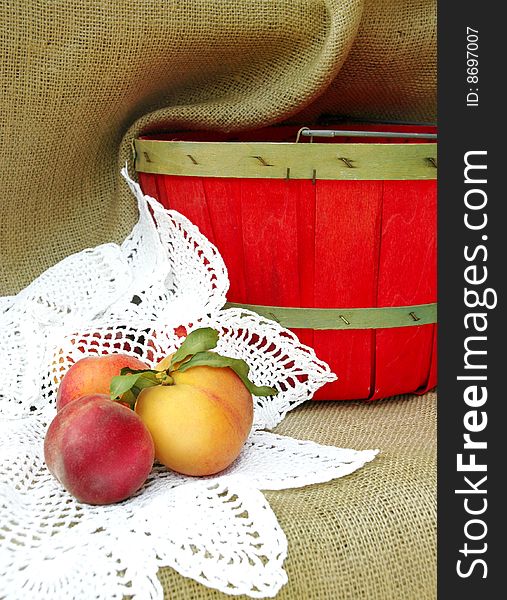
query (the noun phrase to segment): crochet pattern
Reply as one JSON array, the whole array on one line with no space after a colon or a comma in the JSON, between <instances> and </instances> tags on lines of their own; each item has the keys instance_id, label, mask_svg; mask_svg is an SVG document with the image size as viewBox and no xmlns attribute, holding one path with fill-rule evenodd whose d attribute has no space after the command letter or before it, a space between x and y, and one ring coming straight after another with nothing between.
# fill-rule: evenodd
<instances>
[{"instance_id":1,"label":"crochet pattern","mask_svg":"<svg viewBox=\"0 0 507 600\"><path fill-rule=\"evenodd\" d=\"M283 567L288 542L261 490L280 490L322 482L347 475L373 459L377 450L355 451L296 440L265 431L277 425L291 409L308 400L319 387L336 377L311 349L299 343L297 337L274 322L240 309L222 310L228 287L227 271L217 250L187 219L146 196L123 172L138 202L140 219L122 246L108 244L74 254L51 268L16 296L0 298L0 372L0 504L0 596L12 599L37 595L50 599L91 598L110 599L131 596L142 599L162 599L163 593L156 571L163 566L171 566L183 575L229 594L272 598L288 579ZM255 399L254 428L238 459L225 471L213 477L194 478L176 474L157 464L142 489L129 499L115 505L93 506L79 503L52 477L44 463L43 442L46 429L54 415L57 386L69 366L86 355L121 351L141 358L151 366L178 347L188 332L203 326L212 326L221 333L217 351L247 361L254 384L275 386L278 396Z\"/></svg>"}]
</instances>

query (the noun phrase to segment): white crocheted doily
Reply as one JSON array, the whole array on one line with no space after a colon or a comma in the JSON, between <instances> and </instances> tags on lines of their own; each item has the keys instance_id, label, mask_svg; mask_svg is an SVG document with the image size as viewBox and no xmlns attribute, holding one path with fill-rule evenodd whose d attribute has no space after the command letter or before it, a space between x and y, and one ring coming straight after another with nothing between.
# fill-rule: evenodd
<instances>
[{"instance_id":1,"label":"white crocheted doily","mask_svg":"<svg viewBox=\"0 0 507 600\"><path fill-rule=\"evenodd\" d=\"M138 201L140 219L123 245L107 244L72 255L44 273L17 296L0 298L0 476L0 596L10 599L43 598L50 600L91 598L109 600L131 596L144 600L164 597L157 573L160 566L171 566L181 574L229 594L273 597L288 579L283 567L288 542L261 490L286 489L326 481L349 474L374 458L376 451L357 451L319 445L269 433L291 409L309 399L321 385L336 378L325 364L291 332L251 312L236 309L222 310L229 285L225 265L215 247L181 214L166 209L143 193L124 170L124 175ZM55 411L56 386L69 366L84 355L116 351L134 354L152 365L178 346L186 333L201 326L212 326L220 332L219 352L248 361L253 383L277 387L277 397L256 398L254 426L240 457L225 472L210 478L188 478L156 465L144 487L131 498L116 505L92 506L78 503L49 473L43 459L43 438Z\"/></svg>"}]
</instances>

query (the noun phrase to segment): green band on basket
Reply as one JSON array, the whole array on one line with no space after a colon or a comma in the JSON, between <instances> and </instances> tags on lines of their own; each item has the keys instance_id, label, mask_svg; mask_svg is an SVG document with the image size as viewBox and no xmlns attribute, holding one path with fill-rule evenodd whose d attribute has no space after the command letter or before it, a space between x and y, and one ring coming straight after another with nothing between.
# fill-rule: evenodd
<instances>
[{"instance_id":1,"label":"green band on basket","mask_svg":"<svg viewBox=\"0 0 507 600\"><path fill-rule=\"evenodd\" d=\"M394 143L359 144L293 143L167 141L136 139L133 145L136 171L146 173L185 176L224 178L257 178L328 180L433 180L437 178L437 143L416 144Z\"/></svg>"},{"instance_id":2,"label":"green band on basket","mask_svg":"<svg viewBox=\"0 0 507 600\"><path fill-rule=\"evenodd\" d=\"M408 306L371 308L307 308L228 303L223 308L237 308L250 310L277 322L282 326L293 329L336 330L371 329L393 328L426 325L437 323L437 304L433 303Z\"/></svg>"}]
</instances>

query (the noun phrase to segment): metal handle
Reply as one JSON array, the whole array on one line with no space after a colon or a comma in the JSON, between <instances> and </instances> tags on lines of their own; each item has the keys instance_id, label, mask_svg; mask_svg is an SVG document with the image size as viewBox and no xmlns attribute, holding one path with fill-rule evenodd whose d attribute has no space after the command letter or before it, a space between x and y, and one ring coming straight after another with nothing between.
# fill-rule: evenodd
<instances>
[{"instance_id":1,"label":"metal handle","mask_svg":"<svg viewBox=\"0 0 507 600\"><path fill-rule=\"evenodd\" d=\"M307 127L303 127L298 132L296 140L296 143L299 142L300 136L313 138L314 137L362 137L366 138L375 137L394 138L417 139L437 139L437 133L415 133L393 132L368 131L348 130L327 130L311 129Z\"/></svg>"}]
</instances>

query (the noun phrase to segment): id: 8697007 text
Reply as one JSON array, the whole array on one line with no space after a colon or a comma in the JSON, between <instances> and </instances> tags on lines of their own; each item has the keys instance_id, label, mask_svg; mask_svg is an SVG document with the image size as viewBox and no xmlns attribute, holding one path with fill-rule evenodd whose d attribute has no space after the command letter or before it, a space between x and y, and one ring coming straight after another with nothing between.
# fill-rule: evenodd
<instances>
[{"instance_id":1,"label":"id: 8697007 text","mask_svg":"<svg viewBox=\"0 0 507 600\"><path fill-rule=\"evenodd\" d=\"M479 34L478 30L467 26L467 32L466 39L467 43L466 48L466 78L467 86L466 103L467 107L479 107L479 101Z\"/></svg>"}]
</instances>

